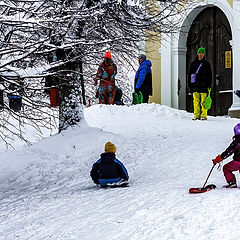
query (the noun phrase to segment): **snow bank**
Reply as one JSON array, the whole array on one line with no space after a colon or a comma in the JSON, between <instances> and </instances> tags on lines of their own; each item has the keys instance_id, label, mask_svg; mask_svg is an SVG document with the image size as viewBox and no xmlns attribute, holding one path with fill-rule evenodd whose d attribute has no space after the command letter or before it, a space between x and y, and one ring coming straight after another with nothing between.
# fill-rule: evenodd
<instances>
[{"instance_id":1,"label":"snow bank","mask_svg":"<svg viewBox=\"0 0 240 240\"><path fill-rule=\"evenodd\" d=\"M224 150L230 144L234 126L239 120L226 117L209 117L208 121L191 121L192 114L156 104L142 104L134 106L118 106L96 105L85 109L85 121L73 129L69 129L61 134L44 139L29 148L25 147L18 151L9 151L0 153L0 239L37 240L44 239L73 240L124 240L128 239L135 240L215 240L219 239L230 240L238 239L239 231L238 227L240 212L239 202L240 198L239 189L220 189L225 182L223 174L215 168L208 182L217 185L218 189L205 194L195 195L188 194L188 188L202 186L212 165L211 159ZM92 165L103 151L106 141L113 141L117 148L116 157L122 161L128 170L130 178L130 188L99 189L92 183L89 174ZM235 174L239 182L239 173Z\"/></svg>"}]
</instances>

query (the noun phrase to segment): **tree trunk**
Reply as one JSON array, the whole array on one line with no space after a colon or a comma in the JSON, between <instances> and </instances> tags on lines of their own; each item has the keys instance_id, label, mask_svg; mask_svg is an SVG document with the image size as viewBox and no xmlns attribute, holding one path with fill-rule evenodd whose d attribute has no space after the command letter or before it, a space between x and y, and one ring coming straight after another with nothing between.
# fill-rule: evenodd
<instances>
[{"instance_id":1,"label":"tree trunk","mask_svg":"<svg viewBox=\"0 0 240 240\"><path fill-rule=\"evenodd\" d=\"M82 101L84 105L86 105L85 90L84 80L83 75L83 64L81 60L79 63L80 82L81 82L82 97Z\"/></svg>"},{"instance_id":2,"label":"tree trunk","mask_svg":"<svg viewBox=\"0 0 240 240\"><path fill-rule=\"evenodd\" d=\"M66 129L70 126L76 125L78 123L84 118L83 113L83 107L81 97L82 90L80 78L77 70L79 70L76 63L75 64L71 63L72 66L73 64L75 69L72 70L72 72L66 71L66 72L60 79L60 96L61 100L59 110L59 132Z\"/></svg>"}]
</instances>

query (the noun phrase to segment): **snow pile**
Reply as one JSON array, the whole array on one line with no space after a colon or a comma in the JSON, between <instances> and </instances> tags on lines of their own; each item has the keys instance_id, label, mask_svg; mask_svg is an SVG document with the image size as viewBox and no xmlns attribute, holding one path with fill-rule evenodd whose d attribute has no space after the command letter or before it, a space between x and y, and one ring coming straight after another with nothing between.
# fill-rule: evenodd
<instances>
[{"instance_id":1,"label":"snow pile","mask_svg":"<svg viewBox=\"0 0 240 240\"><path fill-rule=\"evenodd\" d=\"M0 153L1 168L0 173L0 222L0 239L37 240L44 239L73 240L124 240L128 239L135 240L215 240L219 239L234 240L239 238L238 227L240 212L240 193L239 189L222 189L221 187L225 182L223 174L215 169L210 178L209 183L215 183L219 189L204 194L196 195L187 194L189 188L202 186L212 165L211 159L224 150L230 144L234 126L239 120L223 117L209 117L208 121L191 121L192 114L156 104L142 104L134 106L116 106L96 105L85 109L85 120L79 126L43 140L29 148L25 147L18 151L9 151ZM98 189L92 182L89 176L89 172L93 163L97 160L102 152L107 141L112 141L117 147L116 157L123 162L129 172L130 184L129 188Z\"/></svg>"}]
</instances>

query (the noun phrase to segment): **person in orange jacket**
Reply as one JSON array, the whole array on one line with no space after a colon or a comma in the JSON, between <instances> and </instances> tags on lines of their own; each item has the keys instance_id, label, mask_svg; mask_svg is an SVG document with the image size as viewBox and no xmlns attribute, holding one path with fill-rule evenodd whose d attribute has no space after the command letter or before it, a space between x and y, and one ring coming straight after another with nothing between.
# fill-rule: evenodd
<instances>
[{"instance_id":1,"label":"person in orange jacket","mask_svg":"<svg viewBox=\"0 0 240 240\"><path fill-rule=\"evenodd\" d=\"M99 103L102 104L112 104L114 103L115 91L115 77L117 73L117 67L114 63L112 59L111 52L106 52L105 55L104 60L100 65L97 72L96 76L94 79L94 85L96 86L98 82L99 79L100 81L100 85L98 89L97 94L99 98Z\"/></svg>"}]
</instances>

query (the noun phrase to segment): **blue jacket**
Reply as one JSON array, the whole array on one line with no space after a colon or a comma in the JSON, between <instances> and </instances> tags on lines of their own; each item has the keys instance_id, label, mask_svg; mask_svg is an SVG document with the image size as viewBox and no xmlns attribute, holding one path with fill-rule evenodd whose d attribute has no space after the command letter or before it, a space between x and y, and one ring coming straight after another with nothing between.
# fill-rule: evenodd
<instances>
[{"instance_id":1,"label":"blue jacket","mask_svg":"<svg viewBox=\"0 0 240 240\"><path fill-rule=\"evenodd\" d=\"M113 153L103 153L102 155L101 153L101 158L95 163L93 164L92 169L90 173L90 175L94 183L102 185L110 184L119 182L121 180L128 180L129 178L127 171L122 162L115 158L115 154Z\"/></svg>"},{"instance_id":2,"label":"blue jacket","mask_svg":"<svg viewBox=\"0 0 240 240\"><path fill-rule=\"evenodd\" d=\"M152 76L151 67L152 65L150 60L144 60L140 65L136 73L135 80L135 88L140 90L143 94L152 95Z\"/></svg>"}]
</instances>

